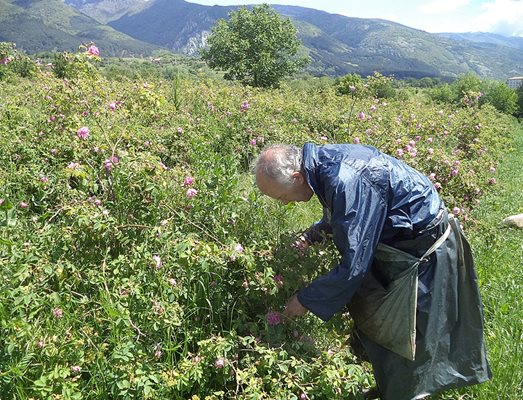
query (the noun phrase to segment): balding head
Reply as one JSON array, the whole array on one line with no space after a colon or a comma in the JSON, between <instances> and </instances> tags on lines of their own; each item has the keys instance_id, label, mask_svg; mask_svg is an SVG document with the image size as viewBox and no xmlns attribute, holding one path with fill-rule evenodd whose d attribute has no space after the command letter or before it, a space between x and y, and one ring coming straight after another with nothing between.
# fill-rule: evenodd
<instances>
[{"instance_id":1,"label":"balding head","mask_svg":"<svg viewBox=\"0 0 523 400\"><path fill-rule=\"evenodd\" d=\"M313 191L309 186L304 175L301 170L301 162L302 154L301 150L294 146L288 145L273 145L264 149L256 160L253 169L256 179L256 183L261 192L286 204L291 201L307 201L313 196Z\"/></svg>"}]
</instances>

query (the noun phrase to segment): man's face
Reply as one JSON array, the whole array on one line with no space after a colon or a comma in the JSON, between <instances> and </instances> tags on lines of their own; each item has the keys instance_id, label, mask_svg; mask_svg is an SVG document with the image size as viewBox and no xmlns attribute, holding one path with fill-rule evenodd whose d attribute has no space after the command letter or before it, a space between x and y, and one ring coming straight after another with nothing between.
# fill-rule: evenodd
<instances>
[{"instance_id":1,"label":"man's face","mask_svg":"<svg viewBox=\"0 0 523 400\"><path fill-rule=\"evenodd\" d=\"M268 177L262 173L257 174L256 179L256 184L262 193L285 204L295 201L300 202L309 201L313 194L312 190L309 186L300 172L293 172L294 184L290 186L284 185Z\"/></svg>"}]
</instances>

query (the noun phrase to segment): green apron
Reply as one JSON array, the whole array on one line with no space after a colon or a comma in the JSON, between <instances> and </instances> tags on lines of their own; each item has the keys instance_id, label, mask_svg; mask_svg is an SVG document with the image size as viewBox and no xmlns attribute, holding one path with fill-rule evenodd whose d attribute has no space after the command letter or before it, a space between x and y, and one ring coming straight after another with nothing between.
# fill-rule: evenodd
<instances>
[{"instance_id":1,"label":"green apron","mask_svg":"<svg viewBox=\"0 0 523 400\"><path fill-rule=\"evenodd\" d=\"M373 265L361 288L348 305L363 345L372 364L376 381L384 400L409 400L444 390L480 383L490 379L491 374L487 359L483 333L483 314L475 269L470 248L456 218L445 218L433 231L414 239L394 243L392 247L380 243L377 249ZM419 256L420 243L426 243L431 234L433 239L427 250Z\"/></svg>"}]
</instances>

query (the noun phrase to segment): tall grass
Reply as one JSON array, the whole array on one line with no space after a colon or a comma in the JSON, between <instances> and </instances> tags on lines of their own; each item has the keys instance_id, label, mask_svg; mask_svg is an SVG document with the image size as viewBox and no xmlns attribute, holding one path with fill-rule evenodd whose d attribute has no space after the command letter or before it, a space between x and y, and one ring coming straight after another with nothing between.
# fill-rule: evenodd
<instances>
[{"instance_id":1,"label":"tall grass","mask_svg":"<svg viewBox=\"0 0 523 400\"><path fill-rule=\"evenodd\" d=\"M523 230L503 225L501 221L509 215L523 213L523 126L515 124L513 133L514 143L512 151L508 153L497 169L497 179L499 184L496 191L485 196L472 215L478 225L468 230L468 236L474 251L482 295L485 315L485 331L489 358L493 372L493 378L490 382L451 394L445 395L445 400L450 398L487 400L496 399L510 400L523 399L523 302L522 298L523 288Z\"/></svg>"}]
</instances>

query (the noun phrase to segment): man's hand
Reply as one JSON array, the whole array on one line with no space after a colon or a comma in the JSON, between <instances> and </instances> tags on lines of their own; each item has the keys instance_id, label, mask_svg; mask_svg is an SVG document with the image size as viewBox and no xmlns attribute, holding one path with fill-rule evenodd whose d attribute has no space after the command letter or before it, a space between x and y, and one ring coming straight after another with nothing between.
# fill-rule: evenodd
<instances>
[{"instance_id":1,"label":"man's hand","mask_svg":"<svg viewBox=\"0 0 523 400\"><path fill-rule=\"evenodd\" d=\"M301 255L303 255L309 246L310 245L307 241L304 236L300 236L300 237L296 239L296 240L292 245L293 248Z\"/></svg>"},{"instance_id":2,"label":"man's hand","mask_svg":"<svg viewBox=\"0 0 523 400\"><path fill-rule=\"evenodd\" d=\"M295 293L288 301L286 305L286 307L282 314L283 315L285 319L290 320L294 319L296 317L303 315L307 312L307 310L299 301L296 294Z\"/></svg>"}]
</instances>

